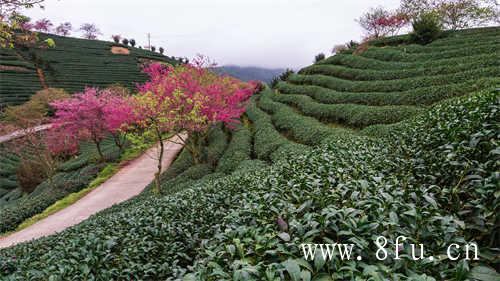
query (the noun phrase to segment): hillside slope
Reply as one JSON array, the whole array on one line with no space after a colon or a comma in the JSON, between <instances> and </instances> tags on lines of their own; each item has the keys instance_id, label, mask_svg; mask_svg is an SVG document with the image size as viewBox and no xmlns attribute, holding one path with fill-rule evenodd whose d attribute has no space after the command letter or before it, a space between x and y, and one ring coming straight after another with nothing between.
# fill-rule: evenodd
<instances>
[{"instance_id":1,"label":"hillside slope","mask_svg":"<svg viewBox=\"0 0 500 281\"><path fill-rule=\"evenodd\" d=\"M45 40L48 36L56 42L56 48L38 49L0 49L0 109L8 105L19 104L28 100L30 96L42 88L44 82L49 87L62 88L70 92L81 91L86 86L96 86L103 87L117 83L130 88L134 87L136 82L144 82L147 77L141 72L140 64L147 61L163 61L176 64L176 61L160 54L137 48L127 47L129 54L112 54L112 46L123 47L125 46L105 41L91 40L40 34L40 40ZM43 74L42 83L37 69L41 69Z\"/></svg>"},{"instance_id":2,"label":"hillside slope","mask_svg":"<svg viewBox=\"0 0 500 281\"><path fill-rule=\"evenodd\" d=\"M162 177L162 196L157 197L145 192L136 198L100 213L81 224L56 235L0 251L0 276L10 280L48 279L52 274L62 279L91 280L425 280L498 280L498 245L500 204L498 190L500 112L498 59L500 28L463 30L426 46L402 45L373 47L360 55L343 54L334 56L304 70L277 86L279 91L266 89L251 99L241 125L233 131L218 127L213 130L204 151L204 163L195 164L185 149ZM351 261L336 255L329 261L323 261L319 252L313 260L306 260L300 247L302 243L337 243L354 244ZM452 260L446 257L447 246L455 242L461 246L476 242L481 254L479 260ZM411 260L411 246L395 249L394 241L401 235L408 237L408 243L425 245L425 257L433 256L434 260ZM388 239L387 251L390 257L382 261L377 258L376 238L380 235ZM401 254L402 260L393 259L396 250ZM453 255L464 254L462 249L452 250Z\"/></svg>"}]
</instances>

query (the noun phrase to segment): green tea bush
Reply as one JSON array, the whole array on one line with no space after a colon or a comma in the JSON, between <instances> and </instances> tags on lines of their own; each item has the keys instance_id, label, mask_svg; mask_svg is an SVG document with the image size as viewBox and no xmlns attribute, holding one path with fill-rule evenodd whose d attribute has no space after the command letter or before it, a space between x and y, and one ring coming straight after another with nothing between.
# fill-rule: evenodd
<instances>
[{"instance_id":1,"label":"green tea bush","mask_svg":"<svg viewBox=\"0 0 500 281\"><path fill-rule=\"evenodd\" d=\"M418 76L429 76L451 74L488 67L493 67L497 65L496 61L492 59L491 54L484 55L480 55L468 58L465 60L462 58L448 62L451 63L428 67L424 66L416 68L379 70L352 68L348 66L329 64L314 64L299 71L299 74L303 74L307 75L314 74L321 74L345 79L366 81L381 80L391 80L415 77Z\"/></svg>"},{"instance_id":2,"label":"green tea bush","mask_svg":"<svg viewBox=\"0 0 500 281\"><path fill-rule=\"evenodd\" d=\"M161 182L167 181L172 179L174 178L193 165L194 163L193 159L190 153L185 149L183 149L165 172L161 174L160 179Z\"/></svg>"},{"instance_id":3,"label":"green tea bush","mask_svg":"<svg viewBox=\"0 0 500 281\"><path fill-rule=\"evenodd\" d=\"M256 106L256 96L252 97L250 104L247 107L247 111L246 113L248 117L252 122L254 130L254 151L258 159L265 160L275 160L281 157L281 150L286 150L298 152L299 151L307 151L307 146L293 142L289 140L278 132L273 124L269 115Z\"/></svg>"},{"instance_id":4,"label":"green tea bush","mask_svg":"<svg viewBox=\"0 0 500 281\"><path fill-rule=\"evenodd\" d=\"M252 134L249 129L244 126L240 125L236 130L232 132L231 140L227 148L222 156L219 160L217 165L216 172L222 173L229 174L238 168L238 165L242 162L246 160L250 160L251 155L252 151Z\"/></svg>"},{"instance_id":5,"label":"green tea bush","mask_svg":"<svg viewBox=\"0 0 500 281\"><path fill-rule=\"evenodd\" d=\"M0 166L4 172L8 172L6 178L10 183L10 192L6 193L0 197L0 233L13 230L22 222L26 219L38 214L57 201L63 198L68 194L79 191L84 188L97 176L101 169L105 167L106 163L96 164L95 161L97 153L95 146L89 143L85 143L80 146L79 154L74 158L69 160L58 167L58 173L54 176L52 185L37 173L31 174L36 170L28 171L23 169L19 170L20 165L19 158L11 153L6 153ZM111 138L107 138L103 141L102 148L103 152L109 161L114 161L119 158L120 154L116 146ZM0 180L0 189L7 185ZM10 163L10 167L6 166Z\"/></svg>"},{"instance_id":6,"label":"green tea bush","mask_svg":"<svg viewBox=\"0 0 500 281\"><path fill-rule=\"evenodd\" d=\"M499 50L498 44L491 43L491 44L480 45L476 48L471 48L465 45L461 48L444 51L438 52L440 51L429 53L407 53L392 49L374 48L370 48L362 54L362 56L379 60L384 61L415 62L413 61L424 62L428 62L434 60L452 59L457 57L470 56L481 54L489 54L498 52Z\"/></svg>"},{"instance_id":7,"label":"green tea bush","mask_svg":"<svg viewBox=\"0 0 500 281\"><path fill-rule=\"evenodd\" d=\"M101 164L97 165L93 164L72 172L66 173L59 173L54 176L52 186L46 181L36 188L43 190L40 192L34 192L27 196L20 199L16 204L10 205L0 210L0 233L14 230L22 221L40 213L55 202L69 194L80 190L85 187L94 179L105 164Z\"/></svg>"},{"instance_id":8,"label":"green tea bush","mask_svg":"<svg viewBox=\"0 0 500 281\"><path fill-rule=\"evenodd\" d=\"M387 71L388 69L406 71L418 68L428 68L441 67L445 65L451 66L457 64L470 63L473 61L483 58L493 59L489 53L483 54L474 54L476 53L470 55L447 58L438 58L428 61L424 61L412 60L403 62L399 61L390 61L380 60L373 58L349 55L338 55L332 56L317 64L318 65L330 64L343 65L352 68L357 68L365 70L380 70Z\"/></svg>"},{"instance_id":9,"label":"green tea bush","mask_svg":"<svg viewBox=\"0 0 500 281\"><path fill-rule=\"evenodd\" d=\"M299 280L397 280L481 280L479 272L484 278L497 279L494 242L498 234L498 199L494 195L498 178L498 145L497 140L499 106L497 93L483 92L434 106L428 113L404 122L386 139L370 139L358 136L335 136L324 140L324 144L301 156L285 157L273 166L263 166L245 173L219 177L219 175L190 183L190 187L171 195L162 197L144 196L114 207L62 233L0 251L0 277L9 280L47 279L52 278L80 280ZM318 254L313 261L305 260L299 245L303 243L336 243L354 243L353 256L362 256L362 261L342 260L336 255L327 263ZM443 256L451 243L462 245L470 242L478 243L482 255L479 261L451 260ZM426 256L433 255L434 261L415 261L410 259L411 247L407 244L399 250L402 259L394 260L395 248L394 241L399 234L410 238L409 243L424 243ZM389 258L380 262L376 257L375 239L380 234L389 240L387 247Z\"/></svg>"},{"instance_id":10,"label":"green tea bush","mask_svg":"<svg viewBox=\"0 0 500 281\"><path fill-rule=\"evenodd\" d=\"M494 77L500 77L500 68L496 67L487 67L479 69L472 70L451 74L418 77L390 80L368 81L352 81L324 75L317 74L313 75L302 75L298 74L289 76L288 82L301 85L315 85L339 91L358 92L387 92L404 91L422 87L446 85L452 83L459 83L467 80Z\"/></svg>"},{"instance_id":11,"label":"green tea bush","mask_svg":"<svg viewBox=\"0 0 500 281\"><path fill-rule=\"evenodd\" d=\"M288 133L290 137L297 142L307 145L319 145L324 139L333 135L349 134L349 130L338 128L331 128L320 122L314 118L300 115L291 108L283 104L273 101L272 98L274 95L271 91L266 91L262 96L259 103L260 107L268 112L272 113L272 121L276 127L281 131Z\"/></svg>"},{"instance_id":12,"label":"green tea bush","mask_svg":"<svg viewBox=\"0 0 500 281\"><path fill-rule=\"evenodd\" d=\"M29 57L29 53L35 53L37 58L41 58L48 67L43 69L46 83L50 87L61 88L71 93L81 91L87 86L95 86L104 88L115 83L119 83L130 89L135 89L135 84L145 82L148 77L141 72L140 64L149 61L161 61L171 64L177 64L177 62L157 53L136 48L130 48L130 55L116 55L111 52L111 47L116 43L104 41L82 39L39 33L40 42L50 37L57 43L55 47L41 50L37 49L31 49L21 52L26 59L20 59L13 50L5 49L0 49L0 64L5 65L26 67L28 71L1 71L0 88L0 110L8 105L18 105L28 100L34 93L42 88L34 63ZM10 59L4 61L4 53Z\"/></svg>"},{"instance_id":13,"label":"green tea bush","mask_svg":"<svg viewBox=\"0 0 500 281\"><path fill-rule=\"evenodd\" d=\"M216 167L218 161L225 151L228 144L227 134L223 131L221 127L217 127L212 129L207 140L208 143L204 150L204 154L205 162L209 164L212 167Z\"/></svg>"},{"instance_id":14,"label":"green tea bush","mask_svg":"<svg viewBox=\"0 0 500 281\"><path fill-rule=\"evenodd\" d=\"M473 49L480 47L479 48L498 43L499 39L497 35L496 37L474 38L470 38L458 40L451 42L447 42L450 44L442 45L434 45L432 44L428 45L412 44L396 46L397 47L385 48L388 49L395 50L406 53L433 53L446 51L463 48L464 46L468 46Z\"/></svg>"},{"instance_id":15,"label":"green tea bush","mask_svg":"<svg viewBox=\"0 0 500 281\"><path fill-rule=\"evenodd\" d=\"M280 102L291 105L298 108L304 115L314 117L324 122L330 122L339 123L354 127L363 127L376 124L388 124L401 121L422 112L422 108L413 106L372 106L352 104L324 104L316 102L309 96L301 95L284 95L281 94L272 96L274 100Z\"/></svg>"},{"instance_id":16,"label":"green tea bush","mask_svg":"<svg viewBox=\"0 0 500 281\"><path fill-rule=\"evenodd\" d=\"M429 105L445 99L463 95L483 89L493 88L500 83L500 79L496 78L482 78L461 82L463 83L450 84L439 86L424 87L396 92L343 92L312 85L296 85L288 83L279 83L276 88L283 94L308 95L320 103L331 104L361 104L377 106L394 105Z\"/></svg>"}]
</instances>

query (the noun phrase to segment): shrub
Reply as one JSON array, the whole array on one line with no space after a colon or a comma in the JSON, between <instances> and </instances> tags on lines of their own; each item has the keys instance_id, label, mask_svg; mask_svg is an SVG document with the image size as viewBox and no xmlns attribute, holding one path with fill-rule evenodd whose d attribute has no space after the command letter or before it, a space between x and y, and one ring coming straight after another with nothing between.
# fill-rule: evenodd
<instances>
[{"instance_id":1,"label":"shrub","mask_svg":"<svg viewBox=\"0 0 500 281\"><path fill-rule=\"evenodd\" d=\"M120 43L121 37L120 35L112 35L111 37L116 44Z\"/></svg>"},{"instance_id":2,"label":"shrub","mask_svg":"<svg viewBox=\"0 0 500 281\"><path fill-rule=\"evenodd\" d=\"M0 210L0 233L13 230L23 221L41 212L55 202L69 194L80 190L86 187L105 165L104 163L100 165L90 165L74 172L64 173L60 173L55 176L53 180L53 187L50 187L46 181L39 185L37 187L33 193L26 197L16 204L10 205L6 208Z\"/></svg>"},{"instance_id":3,"label":"shrub","mask_svg":"<svg viewBox=\"0 0 500 281\"><path fill-rule=\"evenodd\" d=\"M320 103L331 104L347 104L382 105L430 105L436 102L449 98L463 95L483 89L495 87L499 82L499 78L481 78L477 79L467 80L461 83L455 83L437 86L420 87L404 91L386 92L343 92L312 85L298 85L282 82L278 84L276 88L282 93L287 94L292 94L307 95L313 98Z\"/></svg>"},{"instance_id":4,"label":"shrub","mask_svg":"<svg viewBox=\"0 0 500 281\"><path fill-rule=\"evenodd\" d=\"M349 51L353 51L360 45L358 42L351 40L350 41L344 44L339 44L334 46L332 49L331 53L334 54L349 53Z\"/></svg>"},{"instance_id":5,"label":"shrub","mask_svg":"<svg viewBox=\"0 0 500 281\"><path fill-rule=\"evenodd\" d=\"M266 113L256 106L255 98L252 98L250 103L247 107L247 112L248 118L252 121L254 128L254 152L258 159L265 160L269 160L274 161L279 158L280 154L276 152L285 147L290 151L300 151L302 152L307 151L307 146L290 141L278 132L271 121L271 117Z\"/></svg>"},{"instance_id":6,"label":"shrub","mask_svg":"<svg viewBox=\"0 0 500 281\"><path fill-rule=\"evenodd\" d=\"M156 51L156 47L155 46L151 46L150 48L152 52L155 52Z\"/></svg>"},{"instance_id":7,"label":"shrub","mask_svg":"<svg viewBox=\"0 0 500 281\"><path fill-rule=\"evenodd\" d=\"M497 77L500 72L499 67L485 67L456 73L440 75L413 77L394 80L366 81L353 81L319 74L309 75L302 75L298 74L290 76L288 81L295 84L304 85L315 85L339 91L352 92L389 92L404 91L424 87L445 85L453 83L460 83L467 80L492 77Z\"/></svg>"},{"instance_id":8,"label":"shrub","mask_svg":"<svg viewBox=\"0 0 500 281\"><path fill-rule=\"evenodd\" d=\"M295 73L295 71L287 68L284 72L277 76L273 78L270 84L270 87L273 88L281 81L287 81L288 77L293 74Z\"/></svg>"},{"instance_id":9,"label":"shrub","mask_svg":"<svg viewBox=\"0 0 500 281\"><path fill-rule=\"evenodd\" d=\"M425 13L420 16L412 22L413 31L410 36L412 41L416 43L423 44L427 44L433 41L439 37L442 31L441 25L437 14L431 12L429 13Z\"/></svg>"},{"instance_id":10,"label":"shrub","mask_svg":"<svg viewBox=\"0 0 500 281\"><path fill-rule=\"evenodd\" d=\"M308 96L302 95L274 95L273 99L277 101L292 105L296 107L307 116L311 116L325 122L330 122L339 123L354 127L363 127L376 124L386 124L398 122L422 112L422 108L411 106L372 106L352 104L327 104L317 103Z\"/></svg>"},{"instance_id":11,"label":"shrub","mask_svg":"<svg viewBox=\"0 0 500 281\"><path fill-rule=\"evenodd\" d=\"M217 127L211 129L207 140L207 144L203 152L203 161L212 167L216 167L219 159L223 154L226 148L228 143L227 136L220 126L215 126Z\"/></svg>"},{"instance_id":12,"label":"shrub","mask_svg":"<svg viewBox=\"0 0 500 281\"><path fill-rule=\"evenodd\" d=\"M58 100L63 100L71 97L66 91L62 89L53 88L49 88L38 91L31 97L29 101L22 105L16 106L7 107L4 114L4 117L6 121L14 122L24 120L31 120L34 122L38 122L47 117L53 116L55 111L51 103Z\"/></svg>"},{"instance_id":13,"label":"shrub","mask_svg":"<svg viewBox=\"0 0 500 281\"><path fill-rule=\"evenodd\" d=\"M231 140L227 148L222 156L219 160L216 170L216 172L228 174L232 172L237 169L239 164L245 160L249 160L251 156L252 144L252 135L249 129L243 126L239 126L239 128L233 131Z\"/></svg>"},{"instance_id":14,"label":"shrub","mask_svg":"<svg viewBox=\"0 0 500 281\"><path fill-rule=\"evenodd\" d=\"M164 49L165 48L161 47L159 49L160 54L164 55L162 54L164 54Z\"/></svg>"},{"instance_id":15,"label":"shrub","mask_svg":"<svg viewBox=\"0 0 500 281\"><path fill-rule=\"evenodd\" d=\"M272 113L271 117L274 125L282 132L286 134L295 141L302 144L314 146L319 144L326 138L335 135L344 134L348 132L348 130L335 128L331 128L320 122L314 118L300 115L291 108L290 107L272 100L273 93L269 91L265 91L259 102L260 107L266 111Z\"/></svg>"},{"instance_id":16,"label":"shrub","mask_svg":"<svg viewBox=\"0 0 500 281\"><path fill-rule=\"evenodd\" d=\"M325 59L325 55L324 53L320 53L316 55L314 60L314 64L315 63L319 62Z\"/></svg>"},{"instance_id":17,"label":"shrub","mask_svg":"<svg viewBox=\"0 0 500 281\"><path fill-rule=\"evenodd\" d=\"M41 183L45 180L45 175L44 170L40 163L32 159L23 159L20 164L17 170L16 175L18 186L26 193L30 193Z\"/></svg>"},{"instance_id":18,"label":"shrub","mask_svg":"<svg viewBox=\"0 0 500 281\"><path fill-rule=\"evenodd\" d=\"M123 38L122 40L122 44L127 46L129 44L129 40L127 38Z\"/></svg>"},{"instance_id":19,"label":"shrub","mask_svg":"<svg viewBox=\"0 0 500 281\"><path fill-rule=\"evenodd\" d=\"M381 80L390 80L414 77L419 76L432 76L437 75L450 74L494 66L496 62L492 59L490 54L483 54L469 57L461 57L454 59L450 59L440 65L425 67L427 66L414 67L410 64L406 69L389 69L385 70L369 69L372 65L370 59L365 58L358 60L359 65L347 66L340 64L315 64L299 70L299 74L321 74L345 79L366 81ZM365 68L359 68L354 66L360 66L363 59L365 62ZM388 61L387 67L390 67L392 61ZM373 62L374 66L378 62Z\"/></svg>"}]
</instances>

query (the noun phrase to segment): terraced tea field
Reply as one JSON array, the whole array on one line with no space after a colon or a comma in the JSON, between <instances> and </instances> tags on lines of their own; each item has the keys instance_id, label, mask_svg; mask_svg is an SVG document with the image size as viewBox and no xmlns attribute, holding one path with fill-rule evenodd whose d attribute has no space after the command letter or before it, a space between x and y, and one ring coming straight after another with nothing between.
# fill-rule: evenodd
<instances>
[{"instance_id":1,"label":"terraced tea field","mask_svg":"<svg viewBox=\"0 0 500 281\"><path fill-rule=\"evenodd\" d=\"M19 104L28 100L30 96L43 87L36 69L39 68L43 70L44 79L47 86L57 88L62 88L71 93L83 90L87 86L105 87L114 84L120 84L135 90L135 83L143 83L148 78L141 71L140 64L149 61L163 61L173 64L177 64L175 60L156 53L141 49L131 47L127 47L129 54L113 54L110 49L114 46L124 47L111 42L64 37L40 34L40 40L45 40L48 36L56 42L56 48L18 50L8 49L0 49L0 108L10 105Z\"/></svg>"},{"instance_id":2,"label":"terraced tea field","mask_svg":"<svg viewBox=\"0 0 500 281\"><path fill-rule=\"evenodd\" d=\"M146 191L138 197L97 214L86 221L59 234L0 251L0 276L12 279L49 279L51 275L63 279L92 280L428 280L487 280L480 277L498 278L498 217L500 205L498 193L500 101L497 88L500 84L499 51L500 27L447 32L445 37L425 46L406 44L407 36L399 36L376 42L362 54L345 53L333 56L303 69L273 89L267 88L250 99L246 112L236 130L215 127L203 149L203 161L196 163L186 149L182 151L172 165L162 176L162 195L158 197ZM353 243L352 260L343 260L337 255L327 262L317 254L313 260L306 260L300 247L304 243ZM464 245L471 242L477 243L481 256L480 260L452 260L446 257L447 246L454 243ZM425 244L425 260L410 260L411 248L408 244L397 250L394 242L400 234L410 238L408 243ZM376 257L378 235L386 237L389 258L381 260ZM395 250L405 257L400 260L394 259ZM458 249L451 254L465 254Z\"/></svg>"}]
</instances>

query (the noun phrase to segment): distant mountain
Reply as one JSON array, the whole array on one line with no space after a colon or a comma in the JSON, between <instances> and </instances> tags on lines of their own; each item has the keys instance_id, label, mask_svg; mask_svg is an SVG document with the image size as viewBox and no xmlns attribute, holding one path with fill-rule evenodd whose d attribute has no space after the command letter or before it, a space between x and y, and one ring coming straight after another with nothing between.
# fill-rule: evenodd
<instances>
[{"instance_id":1,"label":"distant mountain","mask_svg":"<svg viewBox=\"0 0 500 281\"><path fill-rule=\"evenodd\" d=\"M259 80L268 83L276 76L280 74L286 70L280 68L272 69L257 67L244 67L232 65L227 66L221 66L214 69L217 73L222 74L226 74L234 77L244 81L255 80Z\"/></svg>"}]
</instances>

